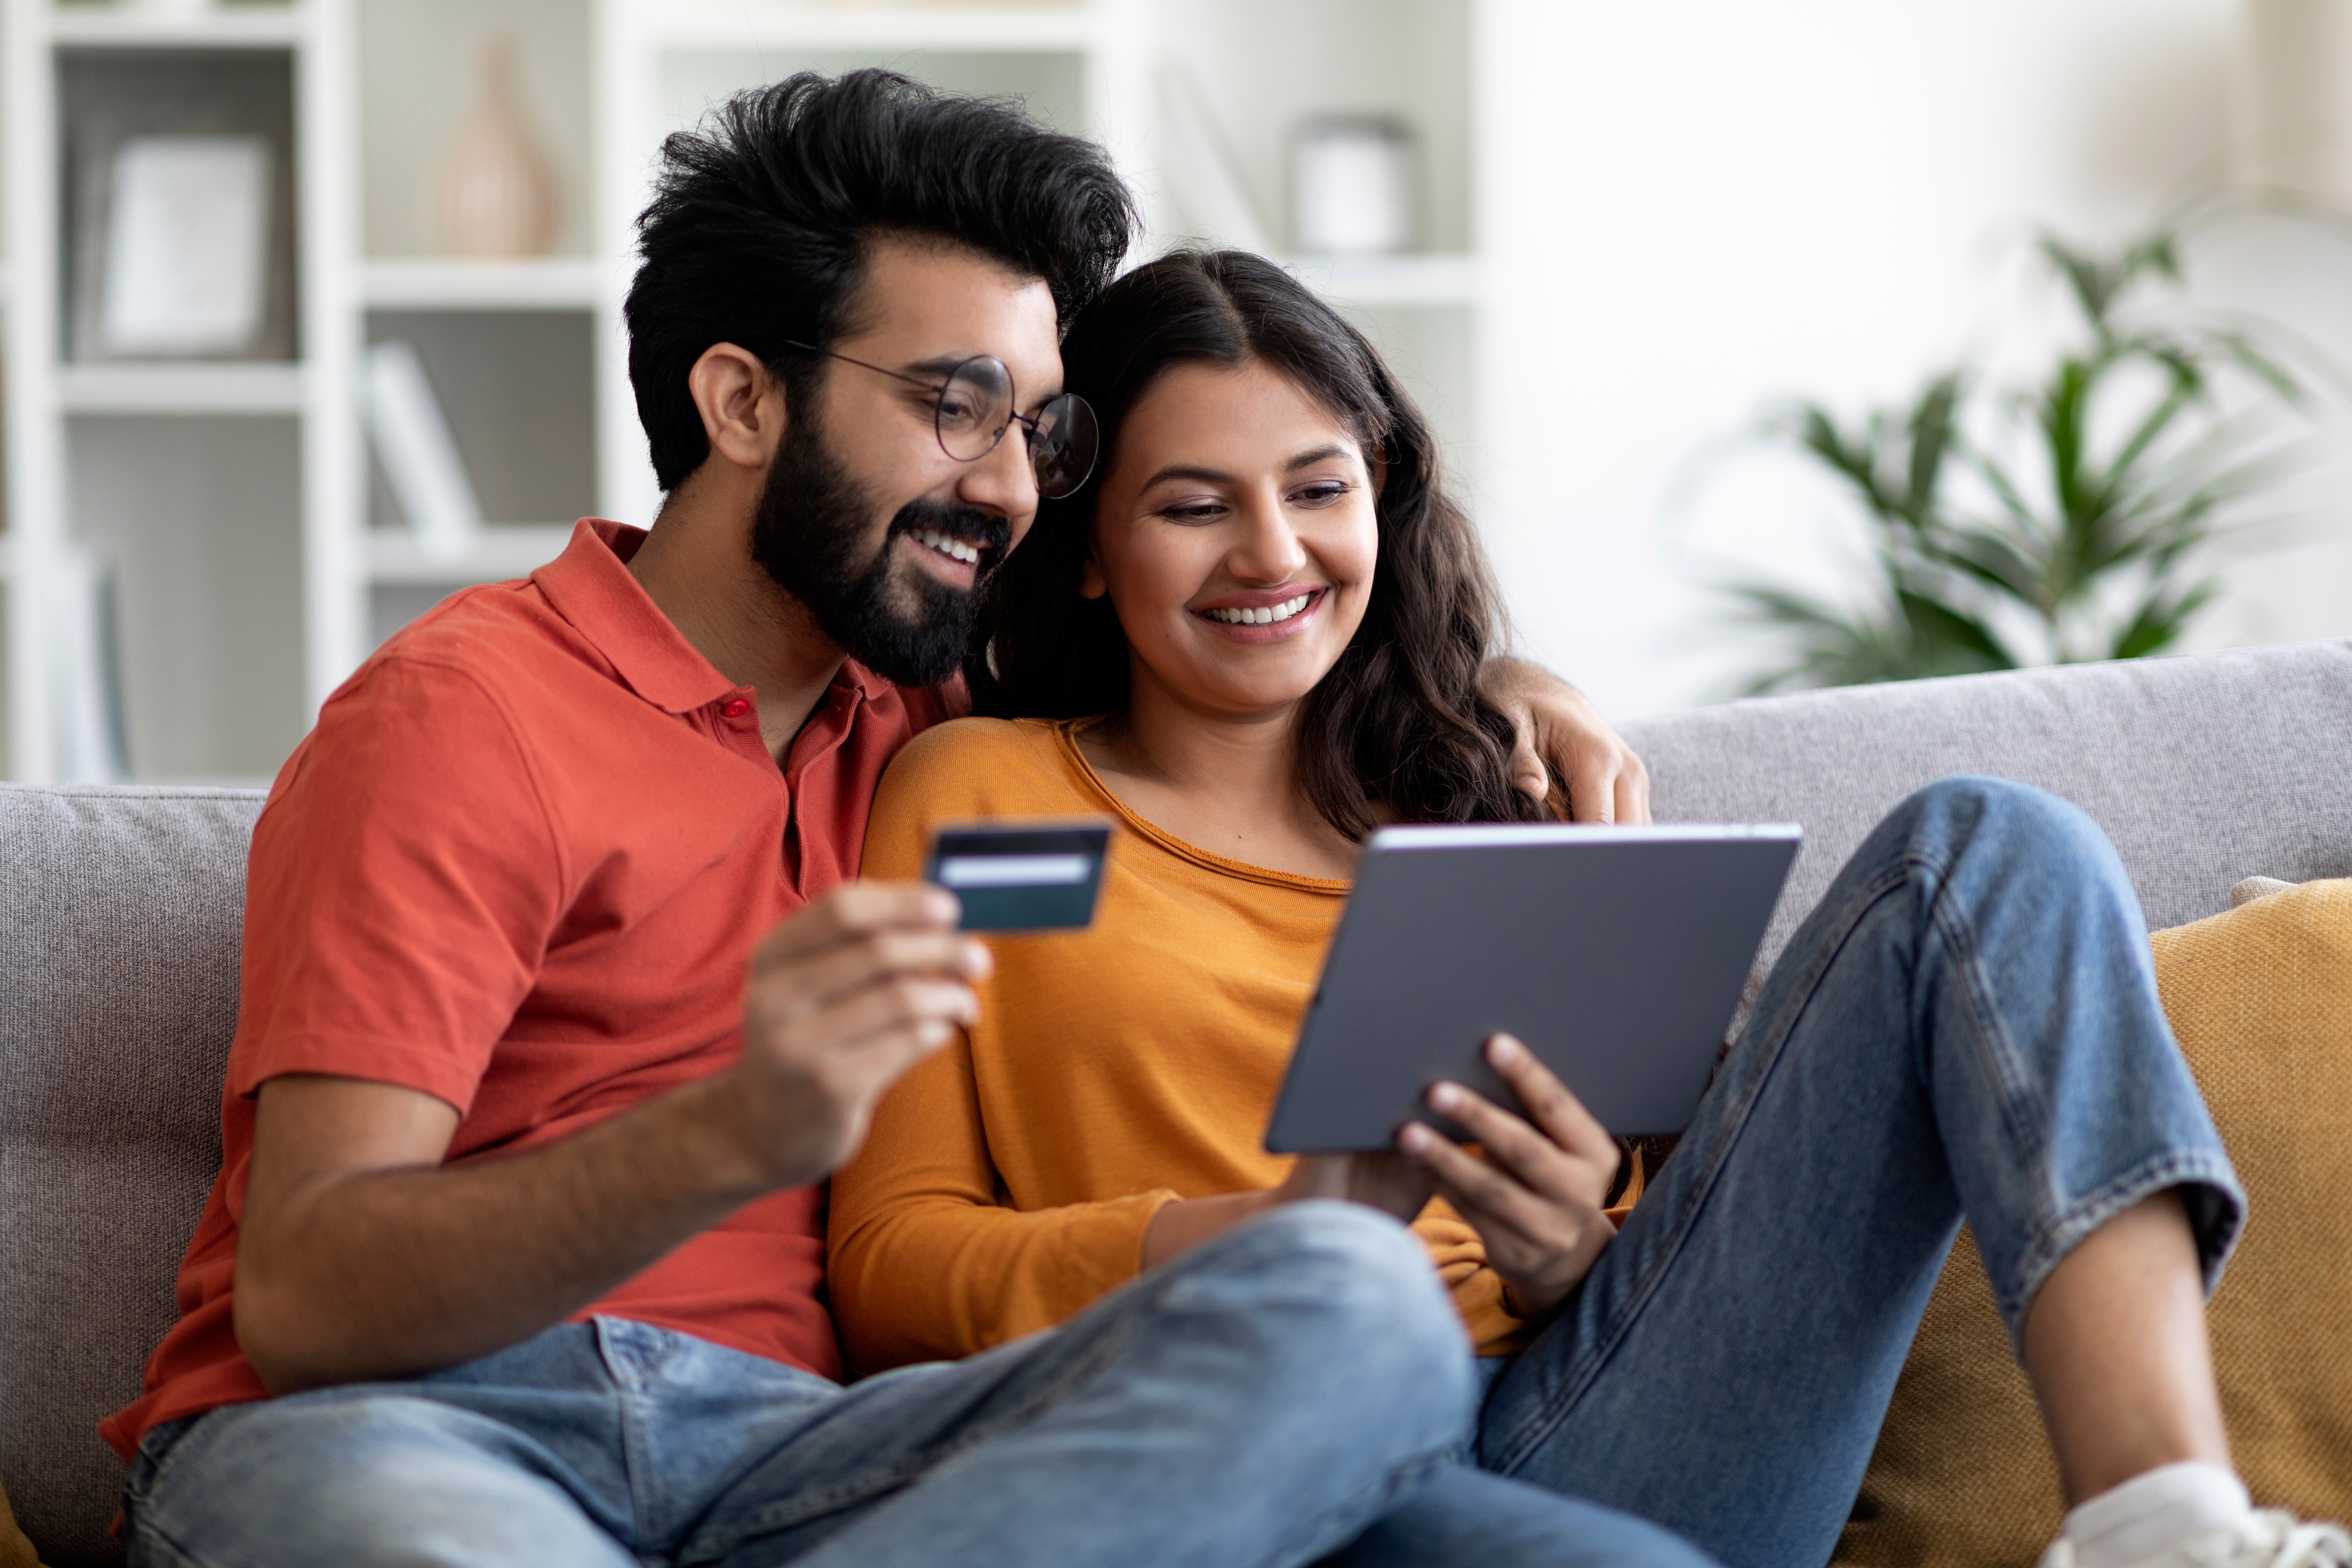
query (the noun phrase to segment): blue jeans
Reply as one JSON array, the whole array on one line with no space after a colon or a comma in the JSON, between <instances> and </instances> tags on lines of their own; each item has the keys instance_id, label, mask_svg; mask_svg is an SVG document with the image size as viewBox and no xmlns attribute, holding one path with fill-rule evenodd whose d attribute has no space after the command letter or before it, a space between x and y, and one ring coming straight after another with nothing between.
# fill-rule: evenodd
<instances>
[{"instance_id":1,"label":"blue jeans","mask_svg":"<svg viewBox=\"0 0 2352 1568\"><path fill-rule=\"evenodd\" d=\"M2238 1233L2244 1196L2160 1010L2142 913L2114 849L2083 813L2044 793L1994 779L1956 778L1927 787L1901 805L1854 855L1772 971L1748 1026L1678 1147L1571 1301L1513 1364L1491 1371L1477 1452L1489 1468L1666 1524L1730 1564L1819 1564L1828 1559L1855 1494L1925 1305L1963 1216L1971 1226L2013 1346L2037 1289L2069 1250L2121 1210L2168 1188L2183 1193L2210 1290Z\"/></svg>"},{"instance_id":2,"label":"blue jeans","mask_svg":"<svg viewBox=\"0 0 2352 1568\"><path fill-rule=\"evenodd\" d=\"M464 1366L404 1383L336 1387L215 1411L151 1433L133 1466L124 1499L133 1564L703 1564L880 1568L914 1564L1242 1568L1306 1563L1344 1549L1347 1568L1454 1563L1705 1566L1699 1555L1659 1529L1459 1464L1475 1413L1475 1376L1456 1317L1409 1231L1368 1209L1328 1203L1292 1205L1200 1247L1056 1330L957 1363L907 1368L843 1388L814 1375L672 1331L613 1318L564 1326Z\"/></svg>"}]
</instances>

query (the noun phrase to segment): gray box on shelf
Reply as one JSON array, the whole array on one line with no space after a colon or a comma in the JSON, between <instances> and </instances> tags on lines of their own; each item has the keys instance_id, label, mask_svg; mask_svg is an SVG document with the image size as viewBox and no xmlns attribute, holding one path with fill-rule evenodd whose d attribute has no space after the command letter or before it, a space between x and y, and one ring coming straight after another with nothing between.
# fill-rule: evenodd
<instances>
[{"instance_id":1,"label":"gray box on shelf","mask_svg":"<svg viewBox=\"0 0 2352 1568\"><path fill-rule=\"evenodd\" d=\"M216 1169L222 1067L235 1026L244 863L259 792L0 787L0 1480L51 1568L120 1560L106 1532L121 1469L94 1433L95 1421L137 1394L143 1360L173 1320L173 1273ZM2116 842L2154 925L2171 925L2227 909L2231 884L2252 874L2299 880L2352 872L2352 641L1829 692L1727 705L1629 725L1628 735L1651 765L1664 820L1797 820L1808 839L1768 942L1774 951L1875 819L1912 788L1957 771L1996 773L2040 784L2085 807Z\"/></svg>"}]
</instances>

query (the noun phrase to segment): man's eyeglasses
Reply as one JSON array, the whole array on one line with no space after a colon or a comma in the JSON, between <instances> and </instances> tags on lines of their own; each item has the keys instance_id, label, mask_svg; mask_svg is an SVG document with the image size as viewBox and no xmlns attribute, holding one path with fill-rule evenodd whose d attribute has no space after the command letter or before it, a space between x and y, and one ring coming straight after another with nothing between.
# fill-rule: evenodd
<instances>
[{"instance_id":1,"label":"man's eyeglasses","mask_svg":"<svg viewBox=\"0 0 2352 1568\"><path fill-rule=\"evenodd\" d=\"M1047 401L1034 416L1021 415L1015 408L1013 378L1007 366L993 355L978 355L954 365L942 384L793 341L788 346L837 360L921 387L936 394L934 426L942 451L960 461L975 461L993 452L1013 423L1023 426L1038 492L1043 499L1056 499L1073 494L1088 479L1097 455L1098 428L1092 408L1079 396L1066 393Z\"/></svg>"}]
</instances>

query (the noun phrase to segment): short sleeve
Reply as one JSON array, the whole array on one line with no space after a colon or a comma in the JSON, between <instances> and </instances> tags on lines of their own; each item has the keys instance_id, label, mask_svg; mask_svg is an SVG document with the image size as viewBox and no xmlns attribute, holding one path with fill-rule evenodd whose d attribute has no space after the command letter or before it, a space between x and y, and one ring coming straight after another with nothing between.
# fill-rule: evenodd
<instances>
[{"instance_id":1,"label":"short sleeve","mask_svg":"<svg viewBox=\"0 0 2352 1568\"><path fill-rule=\"evenodd\" d=\"M503 707L478 676L426 660L383 658L329 702L258 822L249 863L241 1023L228 1068L231 1092L250 1095L269 1079L295 1072L352 1077L417 1089L467 1112L494 1050L534 984L565 898L565 868L530 756Z\"/></svg>"}]
</instances>

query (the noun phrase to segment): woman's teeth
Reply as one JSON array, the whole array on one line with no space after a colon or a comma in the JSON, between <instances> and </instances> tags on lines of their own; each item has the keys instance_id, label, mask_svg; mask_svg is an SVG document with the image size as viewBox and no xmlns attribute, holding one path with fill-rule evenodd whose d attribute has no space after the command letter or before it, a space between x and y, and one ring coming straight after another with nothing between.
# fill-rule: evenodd
<instances>
[{"instance_id":1,"label":"woman's teeth","mask_svg":"<svg viewBox=\"0 0 2352 1568\"><path fill-rule=\"evenodd\" d=\"M982 552L979 547L931 529L920 529L913 532L919 543L961 562L976 564Z\"/></svg>"},{"instance_id":2,"label":"woman's teeth","mask_svg":"<svg viewBox=\"0 0 2352 1568\"><path fill-rule=\"evenodd\" d=\"M1286 621L1301 612L1315 596L1310 592L1272 606L1253 608L1217 608L1203 612L1209 618L1231 625L1265 625Z\"/></svg>"}]
</instances>

